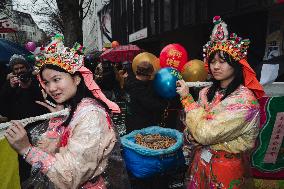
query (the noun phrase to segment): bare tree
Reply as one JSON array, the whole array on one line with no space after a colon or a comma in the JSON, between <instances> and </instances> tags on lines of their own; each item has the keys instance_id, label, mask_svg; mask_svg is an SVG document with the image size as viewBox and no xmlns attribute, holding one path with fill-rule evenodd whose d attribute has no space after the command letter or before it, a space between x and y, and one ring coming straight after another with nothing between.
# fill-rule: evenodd
<instances>
[{"instance_id":1,"label":"bare tree","mask_svg":"<svg viewBox=\"0 0 284 189\"><path fill-rule=\"evenodd\" d=\"M57 7L57 4L55 0L41 0L41 2L37 0L33 0L33 5L31 9L29 10L34 14L42 18L39 22L40 24L44 25L45 29L48 33L63 33L64 31L63 21L61 17L61 15Z\"/></svg>"},{"instance_id":2,"label":"bare tree","mask_svg":"<svg viewBox=\"0 0 284 189\"><path fill-rule=\"evenodd\" d=\"M6 2L5 0L0 0L0 9L3 10L5 8Z\"/></svg>"},{"instance_id":3,"label":"bare tree","mask_svg":"<svg viewBox=\"0 0 284 189\"><path fill-rule=\"evenodd\" d=\"M63 32L65 39L65 41L66 45L70 46L74 44L76 42L82 43L83 41L83 35L82 26L83 20L87 15L90 9L93 0L66 0L64 1L60 0L56 0L57 4L61 17L63 21L63 25L64 29Z\"/></svg>"},{"instance_id":4,"label":"bare tree","mask_svg":"<svg viewBox=\"0 0 284 189\"><path fill-rule=\"evenodd\" d=\"M34 8L32 12L40 16L44 16L46 19L41 20L40 22L45 24L49 28L45 28L50 32L58 32L63 33L65 40L65 44L68 46L72 46L76 42L83 43L83 35L82 26L83 20L87 15L90 11L93 0L42 0L43 3L37 0L33 0Z\"/></svg>"},{"instance_id":5,"label":"bare tree","mask_svg":"<svg viewBox=\"0 0 284 189\"><path fill-rule=\"evenodd\" d=\"M0 13L1 17L11 17L12 13L10 8L7 7L12 7L12 2L5 0L0 0L0 11L1 11Z\"/></svg>"}]
</instances>

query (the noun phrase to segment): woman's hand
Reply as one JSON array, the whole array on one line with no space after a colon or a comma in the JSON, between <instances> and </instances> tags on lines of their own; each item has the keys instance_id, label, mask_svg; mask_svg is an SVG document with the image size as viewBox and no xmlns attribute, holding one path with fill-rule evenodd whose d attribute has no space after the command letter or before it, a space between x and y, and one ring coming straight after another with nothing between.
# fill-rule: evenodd
<instances>
[{"instance_id":1,"label":"woman's hand","mask_svg":"<svg viewBox=\"0 0 284 189\"><path fill-rule=\"evenodd\" d=\"M176 92L183 98L187 96L189 93L189 89L186 85L186 82L183 80L178 80L176 84L177 84Z\"/></svg>"},{"instance_id":2,"label":"woman's hand","mask_svg":"<svg viewBox=\"0 0 284 189\"><path fill-rule=\"evenodd\" d=\"M31 144L30 144L26 131L21 123L17 121L11 121L12 125L7 129L5 134L4 135L7 139L12 148L16 150L20 155L24 155L24 154L28 149Z\"/></svg>"},{"instance_id":3,"label":"woman's hand","mask_svg":"<svg viewBox=\"0 0 284 189\"><path fill-rule=\"evenodd\" d=\"M124 78L124 79L128 77L128 73L127 72L123 72L125 73L122 73L122 78Z\"/></svg>"},{"instance_id":4,"label":"woman's hand","mask_svg":"<svg viewBox=\"0 0 284 189\"><path fill-rule=\"evenodd\" d=\"M188 132L190 131L186 129L184 132L184 135L188 144L195 146L201 145L194 139L194 138L190 132Z\"/></svg>"},{"instance_id":5,"label":"woman's hand","mask_svg":"<svg viewBox=\"0 0 284 189\"><path fill-rule=\"evenodd\" d=\"M35 101L36 103L45 107L51 112L56 112L64 109L64 106L62 105L58 105L60 104L55 105L50 102L47 100L43 101L45 102L39 101Z\"/></svg>"},{"instance_id":6,"label":"woman's hand","mask_svg":"<svg viewBox=\"0 0 284 189\"><path fill-rule=\"evenodd\" d=\"M40 101L34 101L38 104L43 106L49 110L51 112L56 112L64 109L64 106L62 105L56 104L58 105L51 103L51 102L47 100L47 94L43 88L41 91L43 96L44 102Z\"/></svg>"}]
</instances>

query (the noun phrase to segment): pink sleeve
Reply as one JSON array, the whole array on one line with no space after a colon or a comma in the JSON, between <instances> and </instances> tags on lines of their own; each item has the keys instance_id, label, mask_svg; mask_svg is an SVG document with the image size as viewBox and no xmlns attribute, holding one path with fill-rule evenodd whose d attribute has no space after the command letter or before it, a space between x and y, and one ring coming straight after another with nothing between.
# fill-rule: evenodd
<instances>
[{"instance_id":1,"label":"pink sleeve","mask_svg":"<svg viewBox=\"0 0 284 189\"><path fill-rule=\"evenodd\" d=\"M25 160L34 166L39 166L42 172L46 174L51 181L59 188L78 188L92 177L100 175L104 170L107 164L108 155L111 152L116 140L114 131L109 126L106 113L104 111L96 110L91 110L93 111L79 112L75 119L70 124L72 130L66 146L60 148L58 153L52 155L47 153L36 147L32 147L31 151L30 151Z\"/></svg>"},{"instance_id":2,"label":"pink sleeve","mask_svg":"<svg viewBox=\"0 0 284 189\"><path fill-rule=\"evenodd\" d=\"M55 157L51 155L46 152L45 152L39 148L35 147L32 147L32 148L28 154L26 158L26 161L33 166L40 166L41 171L44 173L46 173L53 164L55 160Z\"/></svg>"}]
</instances>

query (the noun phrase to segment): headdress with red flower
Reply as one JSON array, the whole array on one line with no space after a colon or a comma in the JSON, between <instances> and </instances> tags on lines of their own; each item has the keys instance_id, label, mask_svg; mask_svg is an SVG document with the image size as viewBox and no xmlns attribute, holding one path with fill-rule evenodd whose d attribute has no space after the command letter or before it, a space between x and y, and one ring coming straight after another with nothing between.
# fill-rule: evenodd
<instances>
[{"instance_id":1,"label":"headdress with red flower","mask_svg":"<svg viewBox=\"0 0 284 189\"><path fill-rule=\"evenodd\" d=\"M83 53L85 48L81 45L79 43L75 43L75 45L71 49L67 47L64 46L63 41L64 37L60 34L56 34L53 38L52 36L52 41L47 47L43 48L42 46L41 51L36 57L36 61L35 65L36 69L40 69L43 65L48 64L52 64L60 67L72 74L79 70L79 68L83 66L84 61L84 57Z\"/></svg>"},{"instance_id":2,"label":"headdress with red flower","mask_svg":"<svg viewBox=\"0 0 284 189\"><path fill-rule=\"evenodd\" d=\"M42 68L43 65L51 64L62 68L71 74L73 74L78 71L80 72L88 89L92 92L95 97L103 101L109 108L112 112L116 113L120 113L120 109L118 105L106 98L99 87L96 83L93 78L93 74L88 68L84 67L84 52L85 48L77 42L71 49L64 46L63 41L63 35L57 34L52 38L52 42L46 47L43 47L40 49L41 51L36 57L35 69L38 71ZM43 88L46 88L40 77L38 78Z\"/></svg>"},{"instance_id":3,"label":"headdress with red flower","mask_svg":"<svg viewBox=\"0 0 284 189\"><path fill-rule=\"evenodd\" d=\"M250 39L243 39L239 37L233 32L228 39L228 35L227 24L222 20L220 16L215 16L213 19L214 27L209 41L204 45L203 50L206 65L211 54L217 51L222 51L226 52L242 65L244 80L244 85L248 88L253 91L257 98L258 99L262 97L265 94L263 88L257 79L254 70L250 66L246 59L247 59L247 50L250 43Z\"/></svg>"},{"instance_id":4,"label":"headdress with red flower","mask_svg":"<svg viewBox=\"0 0 284 189\"><path fill-rule=\"evenodd\" d=\"M222 20L220 16L215 16L213 19L214 27L212 33L210 37L211 40L206 43L203 48L204 56L204 57L207 61L210 55L214 52L218 50L224 51L231 55L234 59L238 61L242 59L247 57L247 50L251 41L248 39L243 39L239 37L234 33L232 33L229 38L228 35L227 24Z\"/></svg>"}]
</instances>

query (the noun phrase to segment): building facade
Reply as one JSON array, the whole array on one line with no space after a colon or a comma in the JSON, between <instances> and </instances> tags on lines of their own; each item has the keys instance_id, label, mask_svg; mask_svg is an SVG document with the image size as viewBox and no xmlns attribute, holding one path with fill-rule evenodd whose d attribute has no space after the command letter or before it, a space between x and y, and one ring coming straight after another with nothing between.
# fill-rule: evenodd
<instances>
[{"instance_id":1,"label":"building facade","mask_svg":"<svg viewBox=\"0 0 284 189\"><path fill-rule=\"evenodd\" d=\"M39 28L37 24L35 22L30 14L14 10L13 11L13 15L12 19L14 20L14 25L17 31L17 35L15 40L14 38L14 42L16 39L19 43L24 44L29 41L39 42L43 38L45 34L43 30Z\"/></svg>"},{"instance_id":2,"label":"building facade","mask_svg":"<svg viewBox=\"0 0 284 189\"><path fill-rule=\"evenodd\" d=\"M31 15L27 13L22 12L15 10L13 10L12 5L12 1L10 0L6 0L2 5L1 9L0 18L0 38L5 38L9 40L13 41L17 43L24 44L28 41L30 41L39 42L45 35L44 31L38 27L38 26L34 21Z\"/></svg>"},{"instance_id":3,"label":"building facade","mask_svg":"<svg viewBox=\"0 0 284 189\"><path fill-rule=\"evenodd\" d=\"M96 50L102 50L105 44L110 43L112 39L111 26L111 20L109 4L109 0L93 0L89 11L87 16L86 17L83 21L83 43L86 48L86 51L89 52Z\"/></svg>"},{"instance_id":4,"label":"building facade","mask_svg":"<svg viewBox=\"0 0 284 189\"><path fill-rule=\"evenodd\" d=\"M260 63L264 60L277 56L284 55L284 13L284 0L220 0L216 1L208 0L113 0L102 1L96 1L93 7L94 12L90 18L84 20L84 45L89 49L101 50L105 44L115 40L122 44L136 44L141 48L158 56L163 47L171 43L178 43L185 47L188 53L190 59L202 59L202 50L203 46L209 39L213 27L212 18L219 14L227 24L230 33L234 32L239 36L245 38L249 38L251 42L248 54L248 61L255 70L261 69ZM258 77L260 79L260 71L257 71Z\"/></svg>"},{"instance_id":5,"label":"building facade","mask_svg":"<svg viewBox=\"0 0 284 189\"><path fill-rule=\"evenodd\" d=\"M11 36L15 35L16 31L16 30L13 24L12 19L10 19L12 16L12 0L1 0L0 3L0 38L8 38L9 40L10 36Z\"/></svg>"},{"instance_id":6,"label":"building facade","mask_svg":"<svg viewBox=\"0 0 284 189\"><path fill-rule=\"evenodd\" d=\"M112 29L112 39L118 41L123 44L131 43L136 44L147 51L151 52L158 56L162 48L168 44L173 43L179 43L187 49L190 59L202 59L202 50L203 46L208 40L213 27L212 18L216 15L220 15L228 25L229 32L234 32L243 37L251 40L249 52L249 59L252 65L263 60L266 49L267 28L270 18L270 10L275 7L284 7L280 0L278 5L275 0L220 0L216 1L208 0L120 0L122 1L110 0L111 11Z\"/></svg>"}]
</instances>

